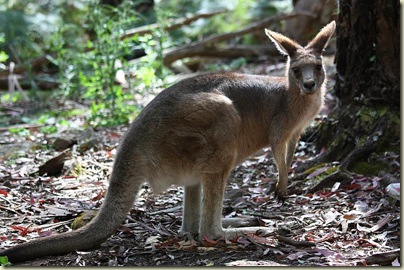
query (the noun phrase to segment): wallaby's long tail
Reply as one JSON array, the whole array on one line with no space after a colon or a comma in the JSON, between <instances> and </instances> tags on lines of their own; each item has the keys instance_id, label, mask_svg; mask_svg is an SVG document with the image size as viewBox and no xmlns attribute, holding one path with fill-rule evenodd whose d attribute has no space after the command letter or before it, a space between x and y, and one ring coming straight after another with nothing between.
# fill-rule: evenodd
<instances>
[{"instance_id":1,"label":"wallaby's long tail","mask_svg":"<svg viewBox=\"0 0 404 270\"><path fill-rule=\"evenodd\" d=\"M97 247L107 239L110 235L114 233L124 220L133 203L142 181L137 177L132 175L128 175L127 171L116 167L127 166L126 162L116 162L111 176L110 183L105 200L97 216L88 224L78 230L53 236L33 240L29 242L15 246L6 250L0 251L0 256L7 256L11 263L26 261L45 256L61 255L78 250L86 250ZM133 167L130 171L133 171Z\"/></svg>"}]
</instances>

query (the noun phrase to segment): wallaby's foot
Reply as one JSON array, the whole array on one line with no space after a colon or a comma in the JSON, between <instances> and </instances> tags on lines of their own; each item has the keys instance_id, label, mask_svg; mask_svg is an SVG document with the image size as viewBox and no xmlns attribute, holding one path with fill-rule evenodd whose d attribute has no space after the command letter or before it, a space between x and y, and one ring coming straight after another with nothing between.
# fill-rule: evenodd
<instances>
[{"instance_id":1,"label":"wallaby's foot","mask_svg":"<svg viewBox=\"0 0 404 270\"><path fill-rule=\"evenodd\" d=\"M198 232L199 228L199 224L195 222L188 222L185 220L184 219L181 227L178 234L183 235L190 233L194 233Z\"/></svg>"},{"instance_id":2,"label":"wallaby's foot","mask_svg":"<svg viewBox=\"0 0 404 270\"><path fill-rule=\"evenodd\" d=\"M201 231L199 234L199 238L202 243L207 239L210 240L216 240L223 239L228 236L228 231L230 231L229 237L235 234L231 233L233 229L242 230L245 228L265 228L263 227L250 227L253 226L258 226L259 222L257 218L253 217L247 217L245 218L222 218L222 227L227 229L218 229L214 231L209 231L205 233ZM190 232L185 230L184 231L182 227L179 233L181 235L185 235Z\"/></svg>"},{"instance_id":3,"label":"wallaby's foot","mask_svg":"<svg viewBox=\"0 0 404 270\"><path fill-rule=\"evenodd\" d=\"M199 234L199 241L203 243L204 243L208 240L213 240L211 241L217 240L224 239L225 235L225 233L223 229L219 231L212 231L204 232L200 231Z\"/></svg>"},{"instance_id":4,"label":"wallaby's foot","mask_svg":"<svg viewBox=\"0 0 404 270\"><path fill-rule=\"evenodd\" d=\"M254 234L262 236L267 236L274 232L276 230L273 228L271 228L255 226L256 227L250 227L230 228L224 229L220 235L215 235L215 236L204 234L199 233L199 240L203 243L207 242L207 240L213 241L217 241L223 239L233 240L246 235L250 234Z\"/></svg>"},{"instance_id":5,"label":"wallaby's foot","mask_svg":"<svg viewBox=\"0 0 404 270\"><path fill-rule=\"evenodd\" d=\"M259 221L258 218L254 217L246 217L244 218L222 218L222 224L223 228L233 228L246 227L257 226L259 225Z\"/></svg>"},{"instance_id":6,"label":"wallaby's foot","mask_svg":"<svg viewBox=\"0 0 404 270\"><path fill-rule=\"evenodd\" d=\"M232 239L243 236L249 234L254 234L262 236L267 236L275 231L275 229L274 228L260 227L242 227L240 228L233 228L225 229L225 235L226 239Z\"/></svg>"},{"instance_id":7,"label":"wallaby's foot","mask_svg":"<svg viewBox=\"0 0 404 270\"><path fill-rule=\"evenodd\" d=\"M282 202L282 204L285 200L287 196L287 191L286 189L282 189L277 186L275 190L275 197L278 202Z\"/></svg>"}]
</instances>

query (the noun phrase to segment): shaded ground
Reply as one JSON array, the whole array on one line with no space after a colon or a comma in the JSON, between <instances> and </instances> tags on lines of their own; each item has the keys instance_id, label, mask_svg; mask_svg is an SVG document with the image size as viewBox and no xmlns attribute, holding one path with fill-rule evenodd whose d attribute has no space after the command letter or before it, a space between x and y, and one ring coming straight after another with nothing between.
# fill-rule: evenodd
<instances>
[{"instance_id":1,"label":"shaded ground","mask_svg":"<svg viewBox=\"0 0 404 270\"><path fill-rule=\"evenodd\" d=\"M36 266L65 266L69 265L86 266L157 266L284 265L307 266L348 266L374 264L379 265L398 265L397 255L391 256L388 252L400 250L400 206L386 195L384 179L377 176L357 175L352 183L343 185L336 183L333 187L311 194L306 192L334 169L335 164L322 164L308 172L305 177L290 182L288 189L290 195L283 205L276 202L268 192L275 185L276 169L269 149L265 149L236 168L227 186L223 214L227 217L255 217L258 224L274 229L271 235L250 235L215 242L211 241L208 246L202 246L193 235L179 237L177 233L181 224L182 188L173 187L163 194L156 195L145 185L126 221L115 234L97 250L69 254L65 256L44 258L17 265ZM102 202L116 147L126 127L83 131L79 129L69 128L66 133L55 136L45 135L38 126L30 126L16 131L2 130L0 134L0 248L5 248L31 239L69 230L73 220L76 225L87 218L79 215L84 211L98 208ZM59 176L41 176L34 174L46 161L62 153L50 147L57 138L65 138L68 133L76 142L67 153L65 164ZM312 144L316 131L316 122L321 121L321 115L303 137L295 154L294 169L305 160L313 158L317 154ZM16 124L9 119L18 119L22 116L11 105L3 108L9 125ZM389 160L398 164L393 174L400 176L399 156L386 155ZM82 119L77 117L69 120L77 123L77 127L82 127ZM328 95L329 105L333 96ZM379 256L371 256L377 253L384 253Z\"/></svg>"}]
</instances>

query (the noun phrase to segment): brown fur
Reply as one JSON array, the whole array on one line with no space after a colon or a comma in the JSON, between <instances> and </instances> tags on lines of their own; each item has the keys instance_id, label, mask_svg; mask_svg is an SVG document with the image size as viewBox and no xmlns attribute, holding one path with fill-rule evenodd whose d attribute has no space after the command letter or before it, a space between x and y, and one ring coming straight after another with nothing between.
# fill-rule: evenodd
<instances>
[{"instance_id":1,"label":"brown fur","mask_svg":"<svg viewBox=\"0 0 404 270\"><path fill-rule=\"evenodd\" d=\"M59 255L78 250L83 250L97 247L111 235L124 220L127 213L130 209L141 184L148 181L155 192L163 191L172 184L185 186L182 232L191 232L198 231L201 238L207 237L213 239L245 232L254 232L258 228L223 229L221 220L223 195L227 178L234 167L256 151L268 145L272 148L279 172L279 178L275 194L281 198L285 197L288 177L287 169L291 164L295 147L302 130L318 112L323 103L325 74L322 64L321 53L334 31L336 23L331 22L304 48L281 34L266 30L267 34L281 52L288 55L288 68L285 78L228 73L205 75L185 80L163 91L146 107L132 124L122 142L116 156L106 198L97 216L86 226L76 231L34 240L0 252L0 256L8 256L11 262L23 261L47 255Z\"/></svg>"}]
</instances>

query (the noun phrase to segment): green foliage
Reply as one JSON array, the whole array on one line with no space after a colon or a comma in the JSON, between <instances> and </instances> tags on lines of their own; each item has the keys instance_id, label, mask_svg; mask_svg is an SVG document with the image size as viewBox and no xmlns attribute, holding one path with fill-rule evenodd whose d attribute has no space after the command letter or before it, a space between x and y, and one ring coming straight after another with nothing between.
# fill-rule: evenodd
<instances>
[{"instance_id":1,"label":"green foliage","mask_svg":"<svg viewBox=\"0 0 404 270\"><path fill-rule=\"evenodd\" d=\"M56 30L55 25L55 20L58 18L52 14L34 13L28 13L23 9L19 9L15 6L10 4L9 8L0 12L0 32L4 34L4 43L0 45L0 49L10 56L11 60L15 62L22 61L40 56L44 53L43 49L47 43L51 33L52 33ZM21 2L19 1L8 1L11 2Z\"/></svg>"},{"instance_id":2,"label":"green foliage","mask_svg":"<svg viewBox=\"0 0 404 270\"><path fill-rule=\"evenodd\" d=\"M227 64L220 63L208 65L206 68L207 70L212 72L223 71L232 71L240 68L246 65L247 63L246 59L242 57L232 60L229 64Z\"/></svg>"},{"instance_id":3,"label":"green foliage","mask_svg":"<svg viewBox=\"0 0 404 270\"><path fill-rule=\"evenodd\" d=\"M9 259L5 256L0 256L0 266L9 266L12 264L7 260Z\"/></svg>"},{"instance_id":4,"label":"green foliage","mask_svg":"<svg viewBox=\"0 0 404 270\"><path fill-rule=\"evenodd\" d=\"M59 68L60 91L55 96L61 99L74 99L89 105L88 125L113 125L127 123L141 110L134 98L166 85L166 78L172 74L163 64L163 51L173 46L186 44L207 35L237 30L243 25L259 18L255 11L266 6L285 6L286 1L242 0L223 1L219 0L186 0L156 1L153 9L141 14L135 12L142 0L133 1L127 0L117 7L99 4L99 0L82 0L72 1L68 0L50 1L0 0L0 33L4 33L4 44L0 44L0 62L8 61L7 56L13 61L23 62L46 53L51 61ZM169 33L164 30L169 18L181 17L197 13L215 11L219 9L229 9L228 13L205 20L199 20L191 25ZM124 39L120 38L126 29L156 22L161 26L151 34ZM245 64L245 59L239 58L224 66L226 70L236 69ZM146 56L131 62L126 61L135 49L143 50ZM116 84L116 72L135 75L124 77L128 85ZM210 70L223 69L211 65ZM55 128L49 128L46 132L54 132ZM6 95L2 95L2 100L8 99ZM18 100L18 94L13 99Z\"/></svg>"},{"instance_id":5,"label":"green foliage","mask_svg":"<svg viewBox=\"0 0 404 270\"><path fill-rule=\"evenodd\" d=\"M20 128L10 127L9 130L10 133L17 134L21 136L28 136L30 135L30 131L29 130L24 128Z\"/></svg>"},{"instance_id":6,"label":"green foliage","mask_svg":"<svg viewBox=\"0 0 404 270\"><path fill-rule=\"evenodd\" d=\"M8 57L9 58L7 53L3 51L0 50L0 63L7 61ZM3 44L5 41L4 34L2 33L0 33L0 44Z\"/></svg>"},{"instance_id":7,"label":"green foliage","mask_svg":"<svg viewBox=\"0 0 404 270\"><path fill-rule=\"evenodd\" d=\"M167 74L167 70L163 65L163 49L168 46L169 41L165 32L160 28L151 35L136 36L122 40L121 37L126 29L138 18L133 7L138 1L125 1L117 8L99 4L93 1L89 8L89 14L86 23L86 32L91 34L91 39L84 41L74 47L68 43L68 36L75 32L76 27L72 25L62 25L52 39L51 47L56 56L51 60L59 66L61 87L65 98L83 99L91 103L91 114L88 119L90 125L113 125L127 123L131 120L133 110L136 115L140 108L132 103L135 91L145 91L151 89L156 83L165 84L160 78L164 78ZM129 55L135 43L145 50L146 56L131 67L124 56ZM136 75L135 81L131 81L130 78L125 77L132 90L123 89L122 85L116 83L116 72L126 72L132 68Z\"/></svg>"}]
</instances>

